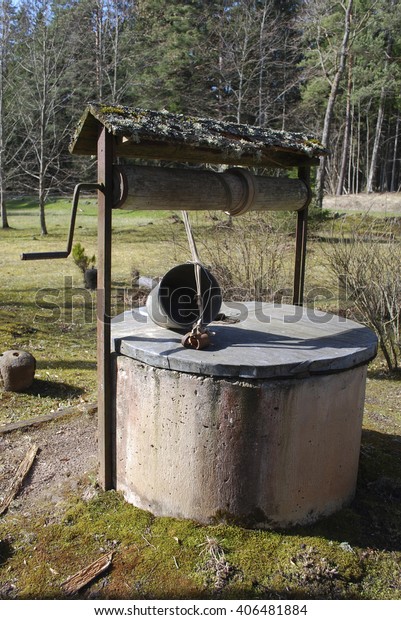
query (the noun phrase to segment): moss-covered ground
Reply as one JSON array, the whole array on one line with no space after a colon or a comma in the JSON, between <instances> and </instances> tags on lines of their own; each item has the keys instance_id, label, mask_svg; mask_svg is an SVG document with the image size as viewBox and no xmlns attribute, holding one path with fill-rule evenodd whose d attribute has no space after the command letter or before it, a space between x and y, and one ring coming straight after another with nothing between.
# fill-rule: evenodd
<instances>
[{"instance_id":1,"label":"moss-covered ground","mask_svg":"<svg viewBox=\"0 0 401 620\"><path fill-rule=\"evenodd\" d=\"M400 599L401 591L401 377L387 373L380 355L369 368L359 477L355 501L340 512L311 526L282 531L251 531L227 523L205 527L189 521L155 517L126 503L116 491L100 492L94 480L84 482L93 489L86 500L79 493L66 497L63 507L54 512L43 505L36 515L12 510L0 518L0 598L63 598L62 581L106 552L113 550L112 567L77 596L95 598L133 598L338 599ZM39 236L35 202L23 198L9 202L10 230L0 230L0 349L25 348L34 353L39 367L31 390L20 394L0 392L0 424L39 415L68 404L96 400L94 295L82 287L81 274L71 260L24 262L19 259L20 252L64 249L68 227L69 200L57 199L47 206L49 236ZM182 228L169 213L136 213L119 211L114 214L113 277L116 310L122 310L121 288L129 287L133 267L148 276L160 275L179 260L187 260L180 243L171 243L168 238L184 239ZM96 252L96 202L89 197L80 202L75 240L82 243L90 256ZM332 286L320 260L319 241L311 243L309 285ZM207 231L208 222L201 220L198 231Z\"/></svg>"}]
</instances>

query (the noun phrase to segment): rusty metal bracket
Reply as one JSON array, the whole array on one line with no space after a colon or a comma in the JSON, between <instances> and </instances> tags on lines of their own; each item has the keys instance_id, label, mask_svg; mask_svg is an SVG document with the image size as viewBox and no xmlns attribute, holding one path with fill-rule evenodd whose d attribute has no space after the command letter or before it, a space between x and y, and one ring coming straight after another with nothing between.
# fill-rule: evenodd
<instances>
[{"instance_id":1,"label":"rusty metal bracket","mask_svg":"<svg viewBox=\"0 0 401 620\"><path fill-rule=\"evenodd\" d=\"M67 243L67 247L65 251L34 252L32 253L21 253L21 260L33 260L56 259L63 259L68 257L71 252L74 233L77 210L80 192L83 190L92 191L96 190L104 193L104 188L103 184L93 183L80 183L75 186L73 195L71 215L69 233Z\"/></svg>"},{"instance_id":2,"label":"rusty metal bracket","mask_svg":"<svg viewBox=\"0 0 401 620\"><path fill-rule=\"evenodd\" d=\"M307 199L304 206L297 213L296 237L295 258L294 275L293 298L293 305L298 306L303 306L303 304L306 258L307 230L308 218L308 207L312 198L312 193L310 185L310 167L298 167L298 178L304 182L308 192Z\"/></svg>"}]
</instances>

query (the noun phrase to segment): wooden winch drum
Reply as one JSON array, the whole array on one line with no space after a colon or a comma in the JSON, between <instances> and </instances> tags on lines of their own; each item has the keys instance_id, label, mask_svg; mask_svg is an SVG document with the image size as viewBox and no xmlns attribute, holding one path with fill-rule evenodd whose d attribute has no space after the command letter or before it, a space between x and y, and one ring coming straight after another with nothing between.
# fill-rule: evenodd
<instances>
[{"instance_id":1,"label":"wooden winch drum","mask_svg":"<svg viewBox=\"0 0 401 620\"><path fill-rule=\"evenodd\" d=\"M181 330L188 330L199 320L200 316L197 300L197 289L195 275L195 267L193 263L184 263L176 266L166 273L158 285L153 288L147 299L146 307L151 320L158 325L165 328ZM214 276L205 267L201 266L200 273L201 292L203 305L202 322L207 324L214 320L219 313L222 301L221 290Z\"/></svg>"},{"instance_id":2,"label":"wooden winch drum","mask_svg":"<svg viewBox=\"0 0 401 620\"><path fill-rule=\"evenodd\" d=\"M258 176L243 168L231 168L222 173L204 169L170 168L128 165L114 165L114 207L129 210L183 210L187 211L212 210L219 210L233 216L240 215L249 211L281 210L290 211L298 211L303 209L309 204L311 196L310 189L303 180L294 178Z\"/></svg>"}]
</instances>

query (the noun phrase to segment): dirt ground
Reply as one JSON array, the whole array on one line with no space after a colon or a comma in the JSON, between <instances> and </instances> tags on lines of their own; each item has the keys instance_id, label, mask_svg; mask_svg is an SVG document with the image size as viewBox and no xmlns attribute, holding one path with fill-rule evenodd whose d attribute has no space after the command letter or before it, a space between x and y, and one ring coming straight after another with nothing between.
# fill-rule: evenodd
<instances>
[{"instance_id":1,"label":"dirt ground","mask_svg":"<svg viewBox=\"0 0 401 620\"><path fill-rule=\"evenodd\" d=\"M10 513L17 511L24 514L35 514L50 506L54 510L62 506L64 500L71 491L81 493L87 500L89 494L94 492L93 483L96 479L97 463L97 414L79 413L56 421L45 423L37 427L0 435L0 498L4 496L19 465L31 445L36 444L39 448L33 465L19 493L9 508Z\"/></svg>"}]
</instances>

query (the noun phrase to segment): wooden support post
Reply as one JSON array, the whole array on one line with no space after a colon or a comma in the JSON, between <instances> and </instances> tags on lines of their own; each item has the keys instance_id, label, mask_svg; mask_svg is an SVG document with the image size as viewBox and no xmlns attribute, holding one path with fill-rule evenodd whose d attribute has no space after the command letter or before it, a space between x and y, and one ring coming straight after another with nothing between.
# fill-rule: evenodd
<instances>
[{"instance_id":1,"label":"wooden support post","mask_svg":"<svg viewBox=\"0 0 401 620\"><path fill-rule=\"evenodd\" d=\"M103 186L103 191L98 191L98 277L97 300L97 362L98 384L98 430L99 452L99 482L104 490L112 489L114 480L113 463L114 459L112 417L111 345L110 340L111 328L111 235L113 196L113 172L114 138L105 127L101 127L98 139L98 183Z\"/></svg>"},{"instance_id":2,"label":"wooden support post","mask_svg":"<svg viewBox=\"0 0 401 620\"><path fill-rule=\"evenodd\" d=\"M295 257L294 281L293 300L293 304L299 306L303 306L305 271L306 255L307 225L309 199L305 207L297 212L296 242ZM310 192L310 167L300 167L298 170L298 177L305 182Z\"/></svg>"}]
</instances>

